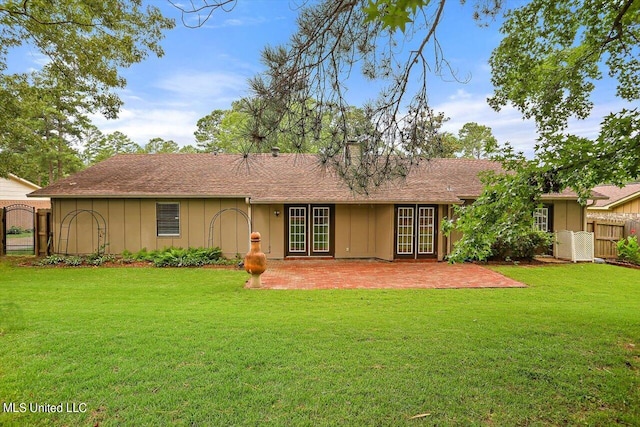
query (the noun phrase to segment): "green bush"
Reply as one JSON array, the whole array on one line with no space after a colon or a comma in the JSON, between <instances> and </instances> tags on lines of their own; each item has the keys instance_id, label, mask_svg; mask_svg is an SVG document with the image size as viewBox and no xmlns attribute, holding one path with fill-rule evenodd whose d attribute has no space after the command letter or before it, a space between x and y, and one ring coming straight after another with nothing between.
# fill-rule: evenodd
<instances>
[{"instance_id":1,"label":"green bush","mask_svg":"<svg viewBox=\"0 0 640 427\"><path fill-rule=\"evenodd\" d=\"M629 236L625 239L621 240L617 243L618 257L621 261L630 262L636 264L640 264L640 247L638 241L637 235L634 234Z\"/></svg>"},{"instance_id":2,"label":"green bush","mask_svg":"<svg viewBox=\"0 0 640 427\"><path fill-rule=\"evenodd\" d=\"M61 255L50 255L40 260L37 264L38 265L43 266L52 265L56 265L61 264L65 262L66 257Z\"/></svg>"},{"instance_id":3,"label":"green bush","mask_svg":"<svg viewBox=\"0 0 640 427\"><path fill-rule=\"evenodd\" d=\"M222 252L220 248L186 248L188 249L170 247L160 250L148 251L144 248L134 254L127 250L123 251L121 259L122 263L131 263L136 261L149 262L158 267L189 267L220 264L235 264L238 260L227 260L222 256ZM100 253L94 253L86 256L77 256L51 255L40 260L37 264L42 266L53 265L79 266L84 265L99 266L109 262L117 261L115 255Z\"/></svg>"},{"instance_id":4,"label":"green bush","mask_svg":"<svg viewBox=\"0 0 640 427\"><path fill-rule=\"evenodd\" d=\"M123 262L141 261L150 262L157 267L184 267L199 266L217 264L223 264L227 262L222 256L222 252L219 247L211 248L183 248L169 247L162 250L147 251L146 247L135 253L127 251L123 252Z\"/></svg>"},{"instance_id":5,"label":"green bush","mask_svg":"<svg viewBox=\"0 0 640 427\"><path fill-rule=\"evenodd\" d=\"M6 234L18 235L19 234L25 233L27 230L26 230L21 227L17 226L11 226L6 232Z\"/></svg>"},{"instance_id":6,"label":"green bush","mask_svg":"<svg viewBox=\"0 0 640 427\"><path fill-rule=\"evenodd\" d=\"M146 260L152 262L157 267L182 267L199 266L223 263L222 252L220 248L172 248L167 248L162 251L153 251L143 255Z\"/></svg>"},{"instance_id":7,"label":"green bush","mask_svg":"<svg viewBox=\"0 0 640 427\"><path fill-rule=\"evenodd\" d=\"M553 243L553 236L545 232L534 230L520 234L515 238L508 240L498 237L492 246L492 254L491 259L508 260L531 260L534 256L545 252L549 246Z\"/></svg>"},{"instance_id":8,"label":"green bush","mask_svg":"<svg viewBox=\"0 0 640 427\"><path fill-rule=\"evenodd\" d=\"M68 256L66 257L62 257L64 258L62 262L66 265L69 266L78 266L82 265L84 261L83 257L77 256Z\"/></svg>"}]
</instances>

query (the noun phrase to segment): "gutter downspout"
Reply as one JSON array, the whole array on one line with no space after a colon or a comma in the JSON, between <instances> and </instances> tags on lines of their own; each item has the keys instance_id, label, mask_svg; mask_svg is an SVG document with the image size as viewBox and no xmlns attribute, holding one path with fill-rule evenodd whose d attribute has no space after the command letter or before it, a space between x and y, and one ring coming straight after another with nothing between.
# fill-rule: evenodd
<instances>
[{"instance_id":1,"label":"gutter downspout","mask_svg":"<svg viewBox=\"0 0 640 427\"><path fill-rule=\"evenodd\" d=\"M252 232L252 223L253 225L252 216L252 212L251 197L245 197L245 202L247 205L248 222L248 226L249 230L248 229L249 238L248 242L249 246L250 249L251 247L251 240L250 236Z\"/></svg>"},{"instance_id":2,"label":"gutter downspout","mask_svg":"<svg viewBox=\"0 0 640 427\"><path fill-rule=\"evenodd\" d=\"M588 226L588 207L594 206L598 200L594 199L593 199L591 203L587 203L583 208L583 226L582 230L587 232ZM596 231L594 226L593 234L594 232L594 236L595 238L595 233Z\"/></svg>"}]
</instances>

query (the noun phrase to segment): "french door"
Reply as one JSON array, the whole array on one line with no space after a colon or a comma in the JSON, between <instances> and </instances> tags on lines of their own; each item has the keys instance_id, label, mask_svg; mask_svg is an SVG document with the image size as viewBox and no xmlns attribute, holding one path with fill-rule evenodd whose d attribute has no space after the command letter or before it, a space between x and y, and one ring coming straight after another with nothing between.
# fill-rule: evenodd
<instances>
[{"instance_id":1,"label":"french door","mask_svg":"<svg viewBox=\"0 0 640 427\"><path fill-rule=\"evenodd\" d=\"M286 210L287 214L286 219L287 221L285 229L286 237L286 256L334 256L334 236L333 205L287 205Z\"/></svg>"},{"instance_id":2,"label":"french door","mask_svg":"<svg viewBox=\"0 0 640 427\"><path fill-rule=\"evenodd\" d=\"M437 206L423 205L398 205L395 209L395 257L399 259L409 259L432 258L437 256Z\"/></svg>"}]
</instances>

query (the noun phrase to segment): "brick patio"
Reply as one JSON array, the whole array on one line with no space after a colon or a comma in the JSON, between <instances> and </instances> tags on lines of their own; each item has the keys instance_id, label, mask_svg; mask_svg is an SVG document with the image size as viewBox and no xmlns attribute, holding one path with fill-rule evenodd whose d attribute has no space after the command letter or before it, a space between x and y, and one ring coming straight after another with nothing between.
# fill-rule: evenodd
<instances>
[{"instance_id":1,"label":"brick patio","mask_svg":"<svg viewBox=\"0 0 640 427\"><path fill-rule=\"evenodd\" d=\"M373 260L269 260L267 270L262 276L263 289L350 289L383 288L392 289L427 288L431 289L476 288L503 288L526 287L525 285L484 267L473 264L454 264L430 262L409 263L405 262L389 262Z\"/></svg>"}]
</instances>

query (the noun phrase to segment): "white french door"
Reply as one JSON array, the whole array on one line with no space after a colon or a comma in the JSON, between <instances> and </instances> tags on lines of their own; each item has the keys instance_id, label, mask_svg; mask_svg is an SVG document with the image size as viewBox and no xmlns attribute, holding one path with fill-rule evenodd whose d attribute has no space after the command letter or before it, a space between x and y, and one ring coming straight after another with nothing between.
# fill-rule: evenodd
<instances>
[{"instance_id":1,"label":"white french door","mask_svg":"<svg viewBox=\"0 0 640 427\"><path fill-rule=\"evenodd\" d=\"M292 206L287 206L287 224L286 228L287 256L333 256L333 231L334 229L332 220L333 214L333 206L307 205Z\"/></svg>"},{"instance_id":2,"label":"white french door","mask_svg":"<svg viewBox=\"0 0 640 427\"><path fill-rule=\"evenodd\" d=\"M412 205L396 206L395 225L395 257L400 258L411 259L435 257L437 252L436 247L437 225L436 206Z\"/></svg>"},{"instance_id":3,"label":"white french door","mask_svg":"<svg viewBox=\"0 0 640 427\"><path fill-rule=\"evenodd\" d=\"M303 255L307 253L307 207L289 207L288 212L289 224L288 237L289 235L288 244L288 252L295 254L299 254Z\"/></svg>"}]
</instances>

